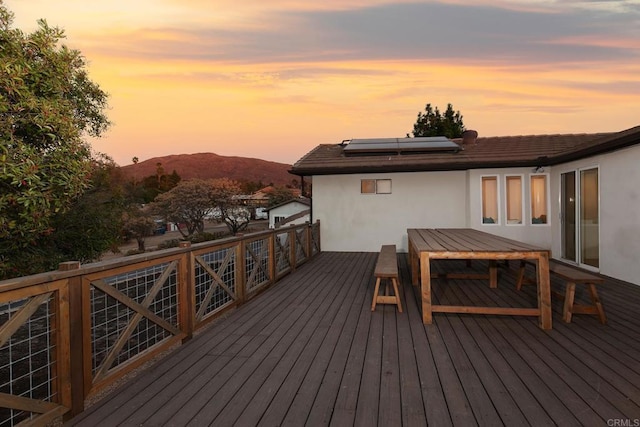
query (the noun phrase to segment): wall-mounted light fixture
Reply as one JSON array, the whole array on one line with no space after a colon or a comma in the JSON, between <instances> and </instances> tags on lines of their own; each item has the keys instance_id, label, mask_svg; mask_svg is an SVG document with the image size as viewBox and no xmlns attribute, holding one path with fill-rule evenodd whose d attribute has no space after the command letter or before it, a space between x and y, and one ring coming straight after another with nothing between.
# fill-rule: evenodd
<instances>
[{"instance_id":1,"label":"wall-mounted light fixture","mask_svg":"<svg viewBox=\"0 0 640 427\"><path fill-rule=\"evenodd\" d=\"M534 168L533 167L532 172L537 173L541 173L545 171L543 170L545 170L543 166L538 166Z\"/></svg>"}]
</instances>

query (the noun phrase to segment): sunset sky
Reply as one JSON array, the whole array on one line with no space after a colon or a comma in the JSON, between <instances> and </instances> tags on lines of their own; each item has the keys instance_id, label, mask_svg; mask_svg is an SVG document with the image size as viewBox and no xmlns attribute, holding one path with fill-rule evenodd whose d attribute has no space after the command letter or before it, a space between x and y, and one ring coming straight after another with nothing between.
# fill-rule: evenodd
<instances>
[{"instance_id":1,"label":"sunset sky","mask_svg":"<svg viewBox=\"0 0 640 427\"><path fill-rule=\"evenodd\" d=\"M95 150L109 155L120 165L130 164L135 155L141 160L163 155L206 152L292 163L321 143L335 143L351 138L402 137L411 131L417 114L429 102L444 111L448 102L463 114L466 128L478 130L480 136L617 131L640 125L640 2L633 0L449 0L445 1L337 0L3 0L8 9L15 13L15 27L32 32L39 17L66 31L66 45L80 50L88 60L91 78L110 94L109 118L115 123L103 138L91 142Z\"/></svg>"}]
</instances>

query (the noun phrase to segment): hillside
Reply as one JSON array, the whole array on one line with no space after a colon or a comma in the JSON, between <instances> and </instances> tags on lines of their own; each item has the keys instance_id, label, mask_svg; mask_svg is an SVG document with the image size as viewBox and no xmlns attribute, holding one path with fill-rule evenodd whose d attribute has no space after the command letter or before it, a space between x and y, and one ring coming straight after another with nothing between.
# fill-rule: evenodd
<instances>
[{"instance_id":1,"label":"hillside","mask_svg":"<svg viewBox=\"0 0 640 427\"><path fill-rule=\"evenodd\" d=\"M161 163L165 173L170 174L175 170L183 180L194 178L206 179L226 177L234 180L243 181L261 182L265 184L283 185L290 184L293 179L300 179L286 172L291 168L291 165L251 158L222 156L212 153L200 153L196 154L185 154L156 157L134 164L120 167L124 173L137 179L156 174L157 168L157 163Z\"/></svg>"}]
</instances>

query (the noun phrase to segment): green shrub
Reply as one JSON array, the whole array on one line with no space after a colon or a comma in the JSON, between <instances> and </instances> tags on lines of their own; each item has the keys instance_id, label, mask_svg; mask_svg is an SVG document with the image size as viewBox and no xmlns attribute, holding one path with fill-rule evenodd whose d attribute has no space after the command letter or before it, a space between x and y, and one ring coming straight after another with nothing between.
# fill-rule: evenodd
<instances>
[{"instance_id":1,"label":"green shrub","mask_svg":"<svg viewBox=\"0 0 640 427\"><path fill-rule=\"evenodd\" d=\"M227 233L223 231L212 233L208 232L198 233L191 236L187 239L192 243L199 243L207 241L216 240L224 237Z\"/></svg>"},{"instance_id":2,"label":"green shrub","mask_svg":"<svg viewBox=\"0 0 640 427\"><path fill-rule=\"evenodd\" d=\"M165 249L179 247L180 241L182 240L178 239L169 239L164 241L157 245L156 249L161 250L161 249Z\"/></svg>"}]
</instances>

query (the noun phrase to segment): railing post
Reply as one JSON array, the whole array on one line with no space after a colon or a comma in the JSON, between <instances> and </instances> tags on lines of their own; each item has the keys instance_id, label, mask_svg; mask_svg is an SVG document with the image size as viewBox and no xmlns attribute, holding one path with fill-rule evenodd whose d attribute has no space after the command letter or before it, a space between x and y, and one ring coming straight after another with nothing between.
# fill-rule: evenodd
<instances>
[{"instance_id":1,"label":"railing post","mask_svg":"<svg viewBox=\"0 0 640 427\"><path fill-rule=\"evenodd\" d=\"M320 220L318 220L316 221L317 227L317 243L318 253L322 252L321 251L321 239L320 224Z\"/></svg>"},{"instance_id":2,"label":"railing post","mask_svg":"<svg viewBox=\"0 0 640 427\"><path fill-rule=\"evenodd\" d=\"M178 290L180 297L179 303L181 322L184 331L187 335L183 338L182 343L189 341L192 338L195 326L195 315L194 296L195 278L193 274L193 255L190 250L183 255L184 262L179 263ZM178 243L180 248L191 248L191 242L187 241L182 241Z\"/></svg>"},{"instance_id":3,"label":"railing post","mask_svg":"<svg viewBox=\"0 0 640 427\"><path fill-rule=\"evenodd\" d=\"M246 296L245 290L246 282L247 276L246 278L245 255L246 250L245 247L245 241L243 237L238 243L236 247L236 284L235 288L237 299L238 304L241 304L245 302Z\"/></svg>"},{"instance_id":4,"label":"railing post","mask_svg":"<svg viewBox=\"0 0 640 427\"><path fill-rule=\"evenodd\" d=\"M276 283L276 259L275 242L276 234L273 230L269 236L268 242L269 246L268 253L269 265L270 283Z\"/></svg>"},{"instance_id":5,"label":"railing post","mask_svg":"<svg viewBox=\"0 0 640 427\"><path fill-rule=\"evenodd\" d=\"M85 389L84 349L83 336L84 318L82 309L83 301L82 276L76 276L68 279L69 295L69 363L72 368L69 373L70 399L70 411L65 414L64 419L68 420L84 411L84 402L87 392ZM59 263L59 271L68 271L80 269L80 262L74 261ZM61 383L61 388L64 389L65 385Z\"/></svg>"},{"instance_id":6,"label":"railing post","mask_svg":"<svg viewBox=\"0 0 640 427\"><path fill-rule=\"evenodd\" d=\"M297 251L297 241L295 229L294 227L290 227L289 232L288 230L289 235L289 239L291 243L290 246L290 255L291 269L293 272L296 268L297 263L296 259Z\"/></svg>"},{"instance_id":7,"label":"railing post","mask_svg":"<svg viewBox=\"0 0 640 427\"><path fill-rule=\"evenodd\" d=\"M305 228L306 240L306 248L307 260L311 258L312 257L313 243L313 235L312 225L309 223L307 223L307 227Z\"/></svg>"}]
</instances>

